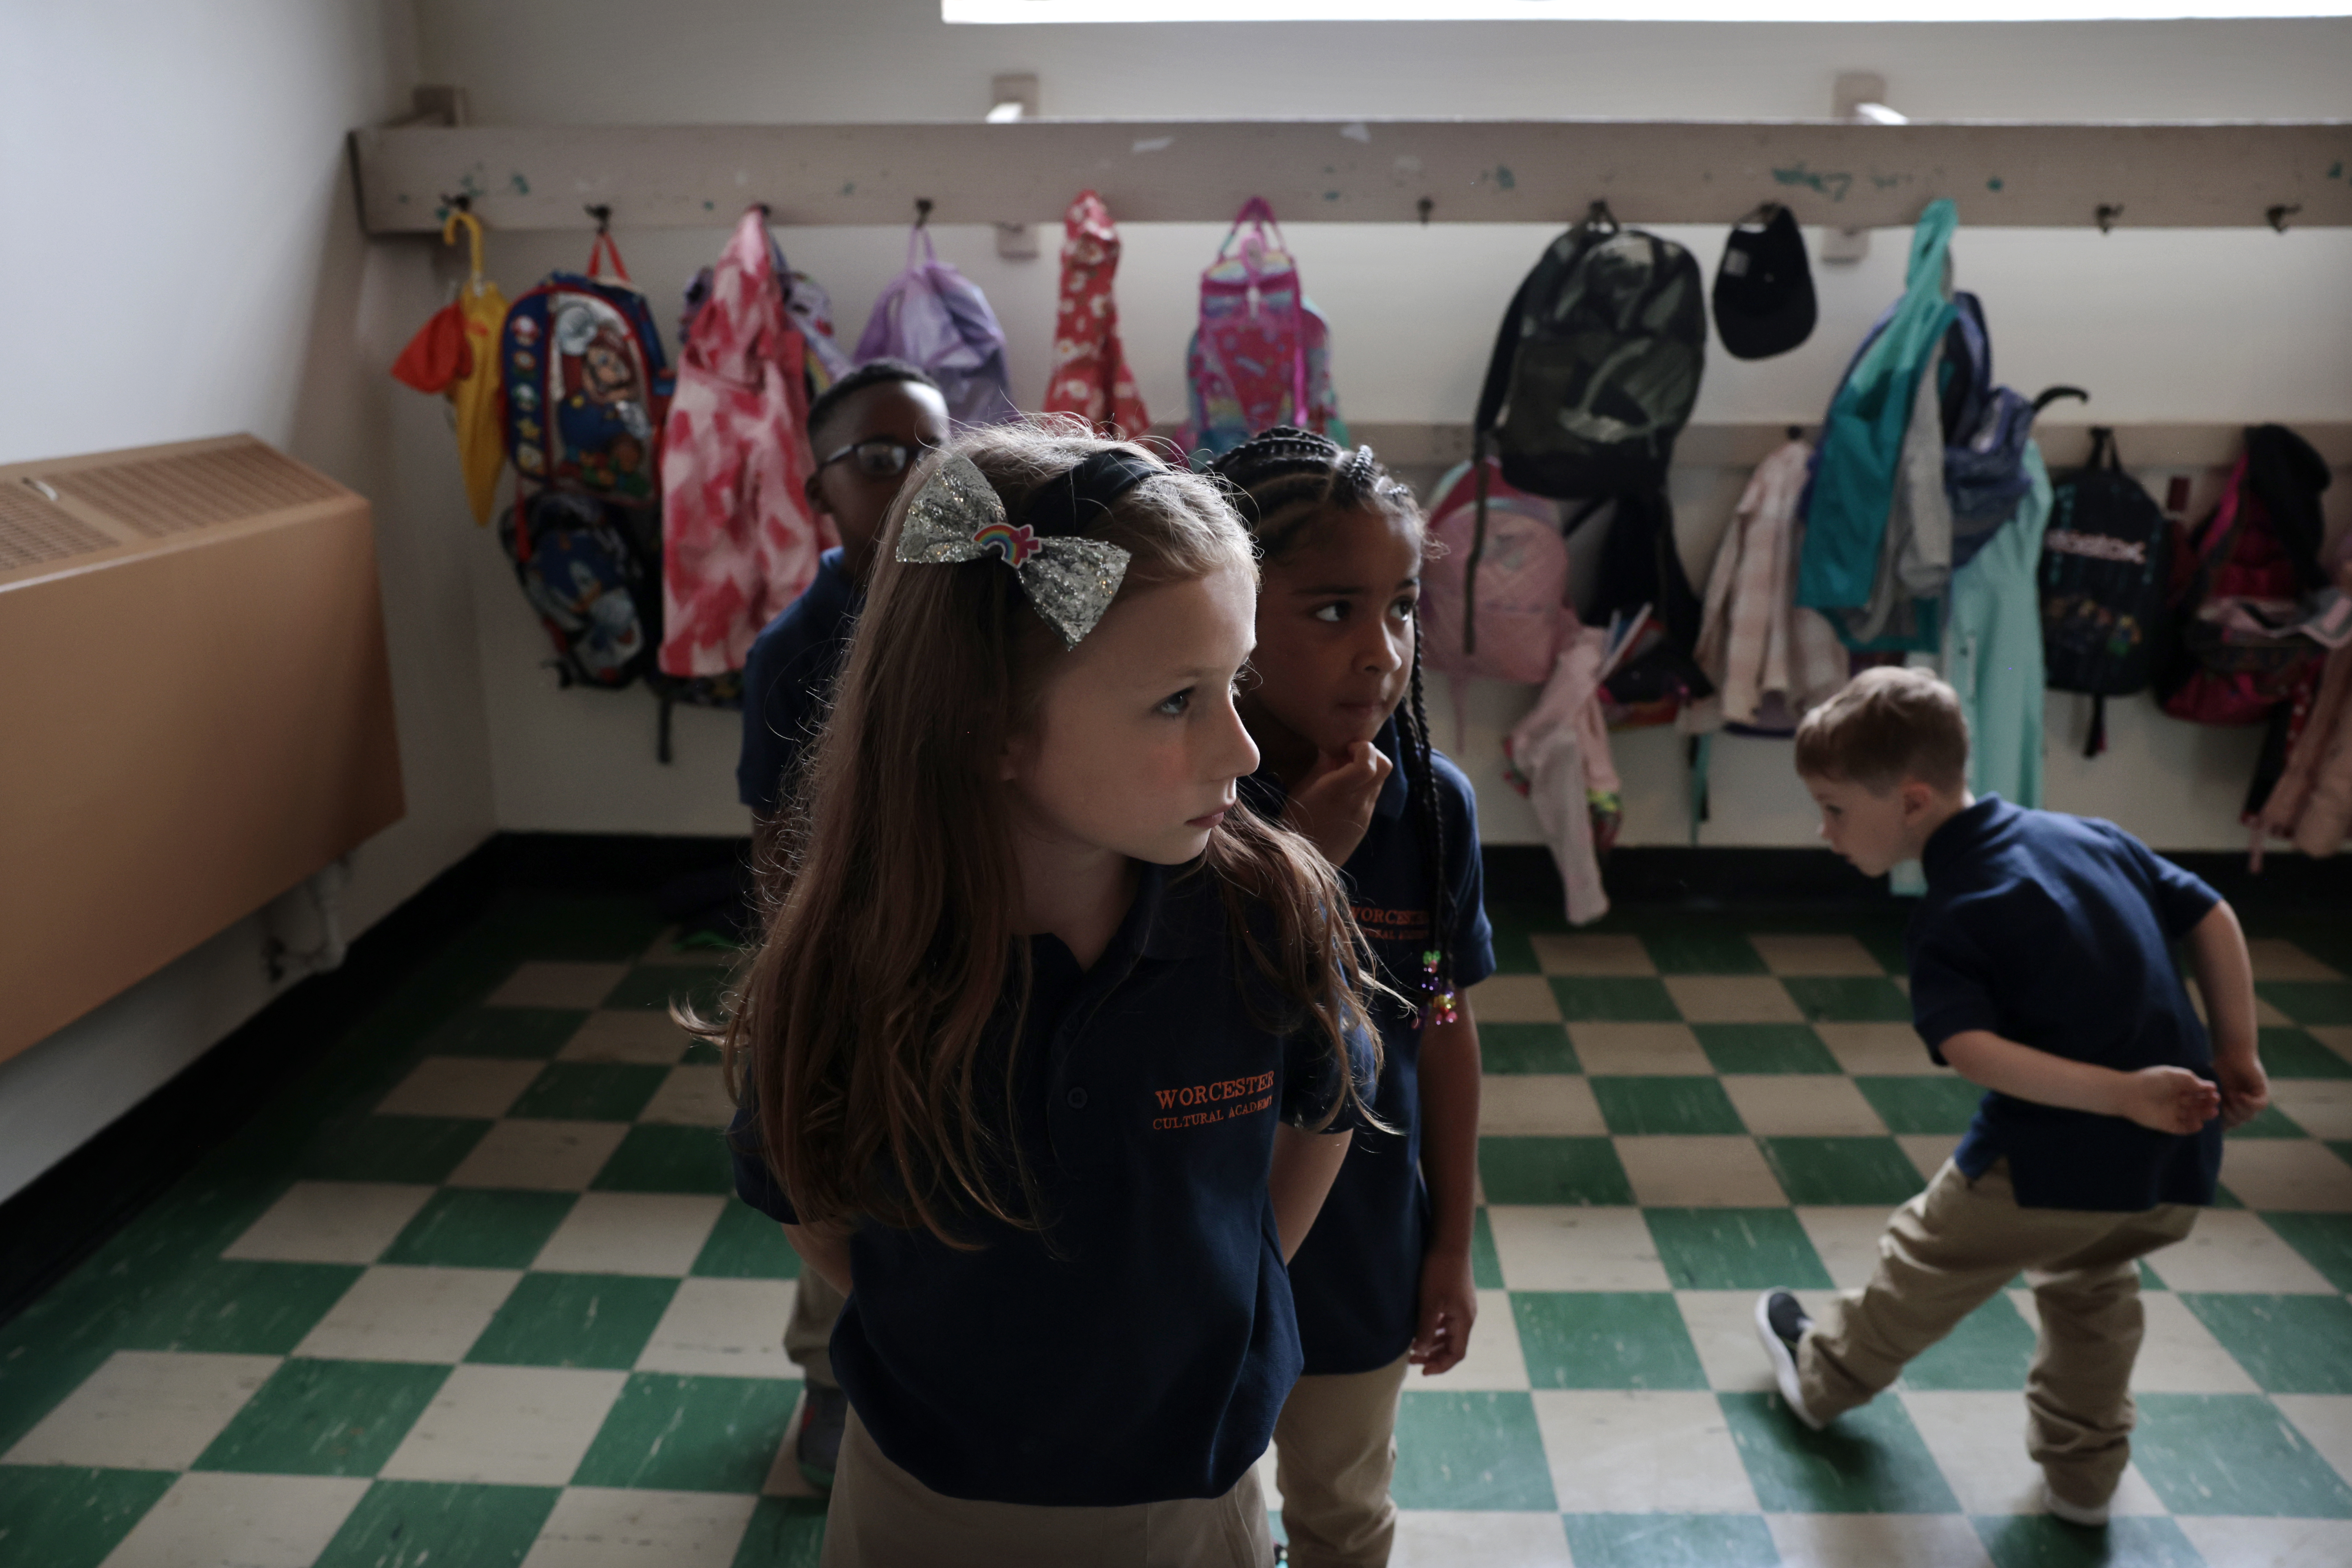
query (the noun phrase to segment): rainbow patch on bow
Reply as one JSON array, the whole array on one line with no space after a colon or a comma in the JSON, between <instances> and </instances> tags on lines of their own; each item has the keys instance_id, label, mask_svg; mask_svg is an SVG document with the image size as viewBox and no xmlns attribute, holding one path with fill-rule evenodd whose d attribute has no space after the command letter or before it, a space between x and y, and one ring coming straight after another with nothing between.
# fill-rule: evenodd
<instances>
[{"instance_id":1,"label":"rainbow patch on bow","mask_svg":"<svg viewBox=\"0 0 2352 1568\"><path fill-rule=\"evenodd\" d=\"M1012 566L1017 569L1042 548L1033 528L1025 523L1016 527L1005 521L992 521L982 526L971 536L972 542L983 552L995 551Z\"/></svg>"}]
</instances>

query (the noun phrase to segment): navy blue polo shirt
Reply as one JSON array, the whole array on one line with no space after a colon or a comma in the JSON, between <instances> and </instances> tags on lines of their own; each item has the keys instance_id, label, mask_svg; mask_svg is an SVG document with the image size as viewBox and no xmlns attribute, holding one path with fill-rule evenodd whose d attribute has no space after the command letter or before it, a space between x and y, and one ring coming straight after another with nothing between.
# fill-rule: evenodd
<instances>
[{"instance_id":1,"label":"navy blue polo shirt","mask_svg":"<svg viewBox=\"0 0 2352 1568\"><path fill-rule=\"evenodd\" d=\"M1223 1495L1263 1453L1300 1364L1296 1320L1267 1184L1277 1121L1313 1127L1340 1094L1340 1074L1312 1026L1286 1038L1244 997L1260 984L1234 950L1221 894L1209 875L1145 865L1136 898L1108 949L1088 972L1050 934L1029 939L1034 977L1015 1070L1020 1142L1039 1191L1043 1234L978 1220L964 1224L976 1250L954 1250L928 1233L862 1225L850 1242L855 1287L830 1341L835 1373L882 1451L934 1491L960 1499L1046 1506L1112 1506ZM738 1194L773 1219L793 1223L794 1212L759 1152L756 1127L740 1112L731 1129Z\"/></svg>"},{"instance_id":2,"label":"navy blue polo shirt","mask_svg":"<svg viewBox=\"0 0 2352 1568\"><path fill-rule=\"evenodd\" d=\"M2210 885L2158 857L2113 823L2015 806L1989 795L1937 828L1923 850L1927 889L1907 929L1914 1024L1940 1066L1943 1043L1963 1031L1986 1031L2051 1054L2124 1071L2171 1064L2211 1077L2211 1047L2169 952L2221 900ZM2167 1135L2117 1117L2037 1104L1988 1091L1953 1159L1972 1178L2005 1156L2021 1206L2135 1213L2162 1204L2210 1204L2223 1145L2218 1117L2193 1136Z\"/></svg>"},{"instance_id":3,"label":"navy blue polo shirt","mask_svg":"<svg viewBox=\"0 0 2352 1568\"><path fill-rule=\"evenodd\" d=\"M862 602L862 591L844 568L842 549L836 547L822 552L817 572L803 594L762 629L748 652L744 670L743 741L738 772L739 799L762 816L773 815L780 802L783 776L797 763L802 748L813 740Z\"/></svg>"},{"instance_id":4,"label":"navy blue polo shirt","mask_svg":"<svg viewBox=\"0 0 2352 1568\"><path fill-rule=\"evenodd\" d=\"M1407 1352L1417 1325L1419 1280L1430 1220L1430 1201L1422 1173L1417 1055L1422 1037L1412 1010L1386 998L1374 999L1384 1053L1374 1108L1382 1121L1403 1134L1361 1133L1352 1145L1324 1207L1290 1266L1306 1373L1316 1375L1363 1372L1387 1365ZM1408 997L1420 998L1433 904L1421 818L1401 757L1398 726L1392 718L1374 743L1396 763L1383 785L1364 837L1340 870L1359 925L1370 942L1385 982ZM1453 891L1453 963L1456 990L1484 979L1494 972L1491 930L1483 909L1483 882L1474 789L1450 758L1433 752L1433 769L1444 833L1444 874ZM1244 784L1253 806L1277 817L1286 795L1271 769L1263 769Z\"/></svg>"}]
</instances>

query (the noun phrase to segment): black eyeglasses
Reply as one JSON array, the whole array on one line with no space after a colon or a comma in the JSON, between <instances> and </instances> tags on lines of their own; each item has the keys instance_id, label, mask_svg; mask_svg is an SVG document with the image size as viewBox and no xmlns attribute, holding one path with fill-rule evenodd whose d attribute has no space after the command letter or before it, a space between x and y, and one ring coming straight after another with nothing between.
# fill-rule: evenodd
<instances>
[{"instance_id":1,"label":"black eyeglasses","mask_svg":"<svg viewBox=\"0 0 2352 1568\"><path fill-rule=\"evenodd\" d=\"M906 443L887 437L870 437L841 447L820 460L819 470L848 458L855 458L860 473L874 478L897 477L904 473L919 449Z\"/></svg>"}]
</instances>

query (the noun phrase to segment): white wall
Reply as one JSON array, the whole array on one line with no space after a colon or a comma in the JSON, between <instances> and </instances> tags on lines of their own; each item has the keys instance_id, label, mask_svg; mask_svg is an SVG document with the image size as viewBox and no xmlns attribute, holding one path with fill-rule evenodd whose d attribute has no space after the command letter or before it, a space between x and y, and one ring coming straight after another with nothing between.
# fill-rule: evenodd
<instances>
[{"instance_id":1,"label":"white wall","mask_svg":"<svg viewBox=\"0 0 2352 1568\"><path fill-rule=\"evenodd\" d=\"M855 6L756 0L679 0L653 18L618 0L419 0L425 79L466 86L480 122L541 124L959 119L981 113L992 71L1037 71L1045 114L1076 116L1380 115L1819 116L1840 69L1881 70L1895 103L1917 118L2352 117L2352 23L2337 21L1876 26L1546 23L946 27L935 0L871 0ZM2063 380L2091 388L2103 422L2352 418L2352 231L2093 231L1963 230L1956 245L1959 282L1986 300L2001 378L2029 391ZM732 784L733 715L680 713L676 766L654 763L649 699L553 690L536 629L492 552L474 563L501 826L540 828L740 832ZM1541 226L1299 226L1289 230L1313 297L1336 325L1335 372L1345 412L1361 421L1465 421L1501 305L1553 231ZM2252 738L2172 724L2138 701L2116 705L2111 755L2082 764L2074 702L2053 698L2050 805L2114 816L2168 847L2231 847ZM1906 237L1887 234L1859 266L1817 268L1823 321L1800 351L1759 364L1712 357L1697 420L1815 420L1857 336L1900 288ZM1222 235L1211 226L1130 226L1118 290L1127 345L1156 416L1178 415L1195 277ZM941 227L940 250L984 286L1009 334L1017 395L1043 388L1056 278L1051 233L1039 261L1000 261L988 229ZM1778 743L1726 739L1718 747L1709 844L1809 843L1811 819ZM830 228L783 232L788 255L832 290L845 336L855 337L878 289L903 262L903 230ZM1688 841L1679 742L1654 732L1620 738L1633 844ZM1531 694L1498 687L1474 691L1465 751L1494 840L1533 839L1532 816L1500 783L1496 741ZM630 265L668 328L682 283L718 249L719 231L632 231L615 216ZM1741 476L1684 468L1675 481L1685 555L1701 582ZM584 258L585 236L495 235L492 265L509 291ZM1665 228L1712 272L1720 229Z\"/></svg>"},{"instance_id":2,"label":"white wall","mask_svg":"<svg viewBox=\"0 0 2352 1568\"><path fill-rule=\"evenodd\" d=\"M84 0L72 6L9 5L0 16L0 51L13 67L0 107L0 295L11 300L10 389L0 401L0 462L248 431L316 466L373 500L408 815L358 851L343 909L347 935L365 929L494 831L488 742L467 562L481 543L465 510L440 406L392 383L385 368L441 296L420 247L370 246L359 232L342 141L348 129L403 113L415 73L415 22L407 0ZM259 918L246 921L0 1068L0 1197L13 1193L258 1010L270 997Z\"/></svg>"}]
</instances>

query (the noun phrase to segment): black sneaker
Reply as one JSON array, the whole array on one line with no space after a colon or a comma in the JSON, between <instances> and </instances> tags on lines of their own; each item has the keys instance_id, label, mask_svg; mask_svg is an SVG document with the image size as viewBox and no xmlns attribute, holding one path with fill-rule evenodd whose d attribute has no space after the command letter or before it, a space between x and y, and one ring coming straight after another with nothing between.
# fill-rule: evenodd
<instances>
[{"instance_id":1,"label":"black sneaker","mask_svg":"<svg viewBox=\"0 0 2352 1568\"><path fill-rule=\"evenodd\" d=\"M1792 1413L1811 1429L1822 1430L1825 1423L1812 1415L1802 1399L1797 1361L1798 1347L1805 1332L1813 1325L1790 1291L1776 1289L1766 1292L1756 1301L1755 1319L1758 1336L1774 1367L1776 1380L1784 1401Z\"/></svg>"},{"instance_id":2,"label":"black sneaker","mask_svg":"<svg viewBox=\"0 0 2352 1568\"><path fill-rule=\"evenodd\" d=\"M815 1489L829 1493L833 1486L848 1408L845 1394L839 1389L809 1385L805 1391L803 1415L795 1447L796 1464L803 1478Z\"/></svg>"}]
</instances>

